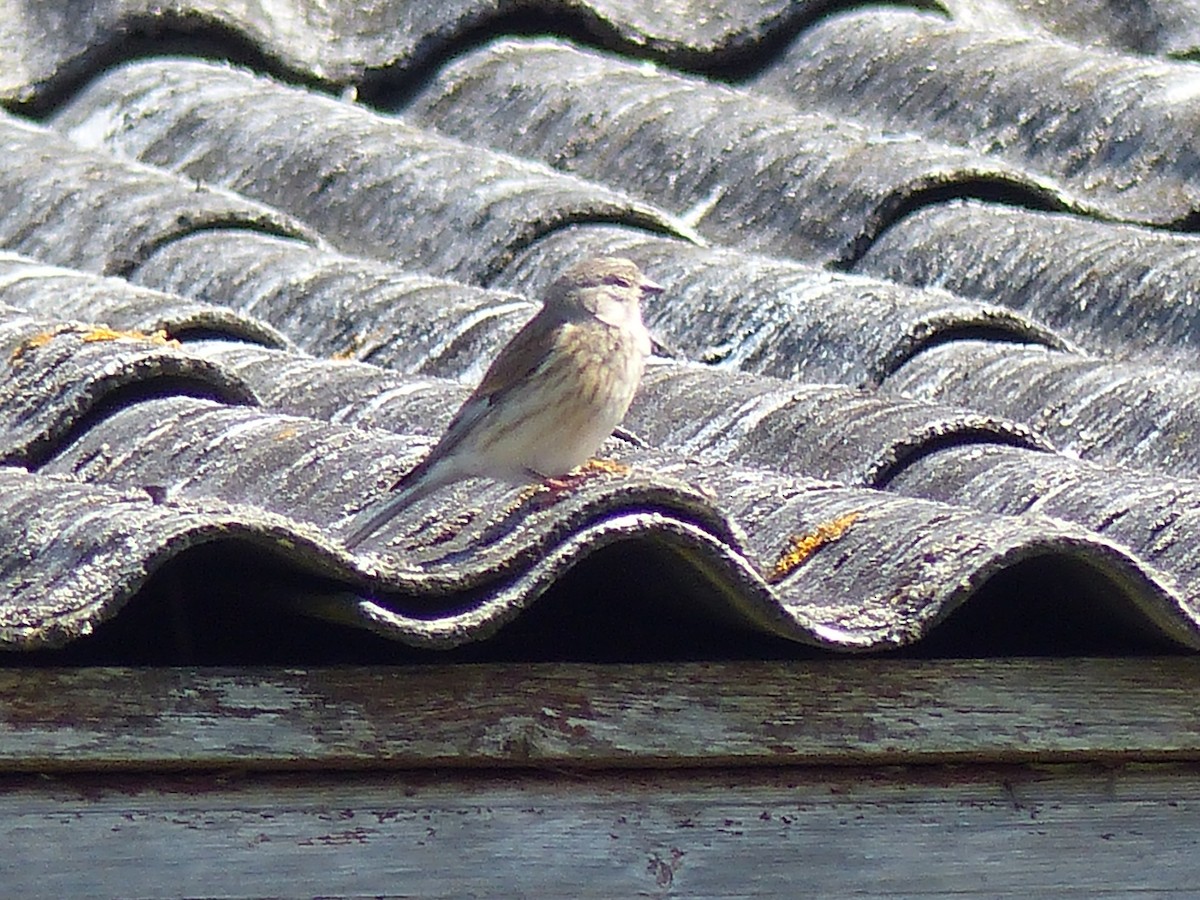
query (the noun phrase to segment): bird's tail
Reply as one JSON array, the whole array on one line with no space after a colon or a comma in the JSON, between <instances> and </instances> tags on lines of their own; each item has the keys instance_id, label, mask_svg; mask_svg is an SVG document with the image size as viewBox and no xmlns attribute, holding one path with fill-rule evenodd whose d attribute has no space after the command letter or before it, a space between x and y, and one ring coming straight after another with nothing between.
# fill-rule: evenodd
<instances>
[{"instance_id":1,"label":"bird's tail","mask_svg":"<svg viewBox=\"0 0 1200 900\"><path fill-rule=\"evenodd\" d=\"M352 521L349 531L343 542L347 548L354 549L364 540L409 506L421 499L439 487L445 481L435 477L433 472L427 471L421 464L398 481L391 495L382 501L367 507Z\"/></svg>"}]
</instances>

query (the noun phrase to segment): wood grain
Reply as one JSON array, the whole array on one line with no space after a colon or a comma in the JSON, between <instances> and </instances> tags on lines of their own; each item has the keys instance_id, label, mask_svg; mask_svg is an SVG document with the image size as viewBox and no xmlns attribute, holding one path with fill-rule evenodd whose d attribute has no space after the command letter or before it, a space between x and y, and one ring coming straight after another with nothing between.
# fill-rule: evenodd
<instances>
[{"instance_id":1,"label":"wood grain","mask_svg":"<svg viewBox=\"0 0 1200 900\"><path fill-rule=\"evenodd\" d=\"M1200 873L1200 782L1191 763L1120 767L926 766L879 769L802 767L676 772L656 770L564 774L489 771L441 773L262 773L243 775L8 776L0 779L0 874L6 896L29 898L202 896L595 897L1037 897L1194 896Z\"/></svg>"},{"instance_id":2,"label":"wood grain","mask_svg":"<svg viewBox=\"0 0 1200 900\"><path fill-rule=\"evenodd\" d=\"M1130 659L915 661L848 659L813 662L622 665L544 664L462 665L291 670L122 669L0 670L0 771L228 769L485 767L620 768L989 762L1200 760L1199 659L1166 657Z\"/></svg>"}]
</instances>

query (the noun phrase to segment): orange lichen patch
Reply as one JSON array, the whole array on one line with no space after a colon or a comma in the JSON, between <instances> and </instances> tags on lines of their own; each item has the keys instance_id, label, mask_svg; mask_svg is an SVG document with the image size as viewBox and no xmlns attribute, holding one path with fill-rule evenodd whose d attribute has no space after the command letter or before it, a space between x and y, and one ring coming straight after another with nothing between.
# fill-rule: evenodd
<instances>
[{"instance_id":1,"label":"orange lichen patch","mask_svg":"<svg viewBox=\"0 0 1200 900\"><path fill-rule=\"evenodd\" d=\"M105 326L97 325L89 328L82 333L82 341L87 342L94 342L120 340L133 340L176 347L180 346L180 342L176 339L170 338L165 330L160 329L152 333L147 333L134 330L117 330Z\"/></svg>"},{"instance_id":2,"label":"orange lichen patch","mask_svg":"<svg viewBox=\"0 0 1200 900\"><path fill-rule=\"evenodd\" d=\"M10 355L10 363L16 363L22 355L30 350L46 345L56 336L62 332L52 331L42 332L27 339L17 346Z\"/></svg>"},{"instance_id":3,"label":"orange lichen patch","mask_svg":"<svg viewBox=\"0 0 1200 900\"><path fill-rule=\"evenodd\" d=\"M299 433L298 429L293 426L286 426L274 435L274 440L279 441L289 440L296 437Z\"/></svg>"},{"instance_id":4,"label":"orange lichen patch","mask_svg":"<svg viewBox=\"0 0 1200 900\"><path fill-rule=\"evenodd\" d=\"M27 340L22 346L25 348L33 348L44 345L50 341L55 336L55 332L43 332Z\"/></svg>"},{"instance_id":5,"label":"orange lichen patch","mask_svg":"<svg viewBox=\"0 0 1200 900\"><path fill-rule=\"evenodd\" d=\"M571 474L588 475L600 474L615 475L628 475L631 471L631 467L627 465L614 460L603 458L591 458L581 466L574 470Z\"/></svg>"},{"instance_id":6,"label":"orange lichen patch","mask_svg":"<svg viewBox=\"0 0 1200 900\"><path fill-rule=\"evenodd\" d=\"M783 552L767 577L768 583L775 584L787 577L821 548L840 539L860 516L859 512L850 512L828 522L822 523L805 535L795 535L790 538L791 546Z\"/></svg>"},{"instance_id":7,"label":"orange lichen patch","mask_svg":"<svg viewBox=\"0 0 1200 900\"><path fill-rule=\"evenodd\" d=\"M505 509L506 514L513 512L532 498L545 488L539 483L526 486L522 488L511 503Z\"/></svg>"},{"instance_id":8,"label":"orange lichen patch","mask_svg":"<svg viewBox=\"0 0 1200 900\"><path fill-rule=\"evenodd\" d=\"M22 355L32 350L47 344L61 334L78 334L83 342L92 342L122 340L132 340L160 345L178 347L180 342L169 337L166 331L161 329L151 333L128 330L118 330L102 325L92 325L81 327L68 325L58 329L39 333L23 341L10 355L10 362L16 364Z\"/></svg>"},{"instance_id":9,"label":"orange lichen patch","mask_svg":"<svg viewBox=\"0 0 1200 900\"><path fill-rule=\"evenodd\" d=\"M356 334L351 337L349 346L331 353L331 359L336 360L352 360L356 359L360 351L366 342L366 337L360 334Z\"/></svg>"},{"instance_id":10,"label":"orange lichen patch","mask_svg":"<svg viewBox=\"0 0 1200 900\"><path fill-rule=\"evenodd\" d=\"M357 333L350 336L347 346L332 353L329 358L340 361L357 361L365 359L381 347L386 346L394 337L385 329L378 328L365 333Z\"/></svg>"}]
</instances>

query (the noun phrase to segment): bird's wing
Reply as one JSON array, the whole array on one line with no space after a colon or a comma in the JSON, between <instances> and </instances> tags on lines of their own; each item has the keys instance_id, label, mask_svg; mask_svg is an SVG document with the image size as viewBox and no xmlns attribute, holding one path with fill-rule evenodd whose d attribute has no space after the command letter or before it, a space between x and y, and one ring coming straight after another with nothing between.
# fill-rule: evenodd
<instances>
[{"instance_id":1,"label":"bird's wing","mask_svg":"<svg viewBox=\"0 0 1200 900\"><path fill-rule=\"evenodd\" d=\"M488 398L493 400L507 391L546 362L555 331L562 323L562 318L544 309L525 324L501 351L486 372L471 398Z\"/></svg>"},{"instance_id":2,"label":"bird's wing","mask_svg":"<svg viewBox=\"0 0 1200 900\"><path fill-rule=\"evenodd\" d=\"M563 323L560 317L544 311L529 321L505 346L493 362L474 391L455 414L442 438L423 463L397 483L401 486L420 476L426 463L430 464L454 450L472 430L479 420L527 377L547 363L549 346L553 339L552 332Z\"/></svg>"}]
</instances>

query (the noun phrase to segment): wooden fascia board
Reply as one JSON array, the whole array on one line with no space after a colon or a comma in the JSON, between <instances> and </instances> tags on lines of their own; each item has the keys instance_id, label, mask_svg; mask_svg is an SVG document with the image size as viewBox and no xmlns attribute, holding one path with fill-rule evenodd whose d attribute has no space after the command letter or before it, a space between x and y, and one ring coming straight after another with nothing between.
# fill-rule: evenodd
<instances>
[{"instance_id":1,"label":"wooden fascia board","mask_svg":"<svg viewBox=\"0 0 1200 900\"><path fill-rule=\"evenodd\" d=\"M746 766L1178 761L1200 759L1200 658L1154 658L895 661L859 658L821 661L630 664L487 664L297 669L0 669L0 772L210 769L263 770L297 769L550 768L680 768Z\"/></svg>"}]
</instances>

